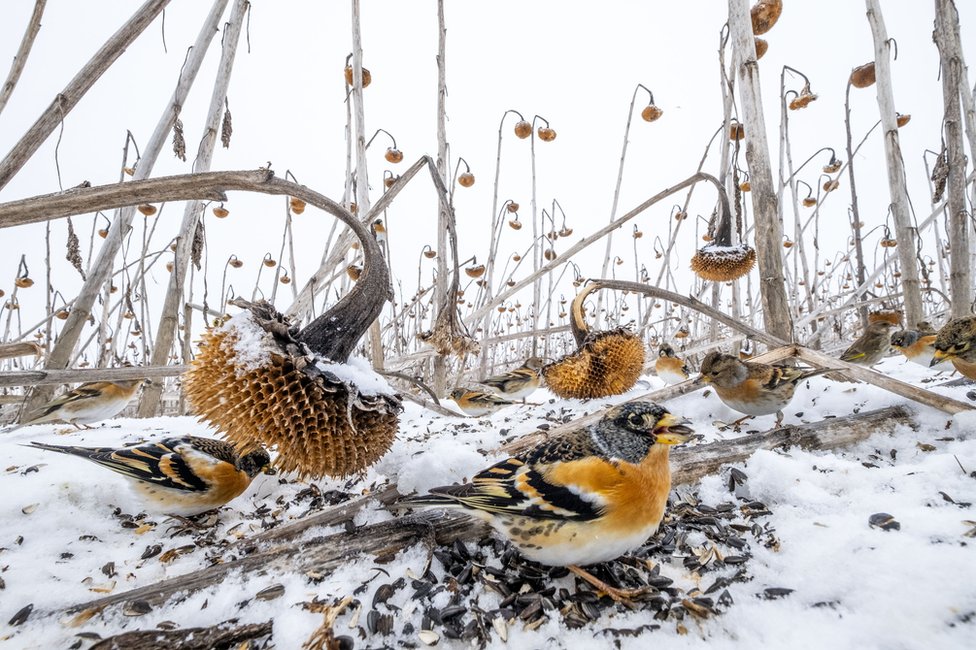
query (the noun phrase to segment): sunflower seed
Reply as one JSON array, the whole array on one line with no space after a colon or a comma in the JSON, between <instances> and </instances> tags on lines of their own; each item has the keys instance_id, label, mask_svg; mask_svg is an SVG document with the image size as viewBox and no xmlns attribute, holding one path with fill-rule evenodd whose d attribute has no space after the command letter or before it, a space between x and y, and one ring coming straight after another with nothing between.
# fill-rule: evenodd
<instances>
[{"instance_id":1,"label":"sunflower seed","mask_svg":"<svg viewBox=\"0 0 976 650\"><path fill-rule=\"evenodd\" d=\"M27 621L33 609L33 602L20 609L8 622L8 625L13 626L18 626Z\"/></svg>"},{"instance_id":2,"label":"sunflower seed","mask_svg":"<svg viewBox=\"0 0 976 650\"><path fill-rule=\"evenodd\" d=\"M274 584L259 591L255 596L256 599L264 601L268 601L276 599L285 594L285 587L281 584Z\"/></svg>"},{"instance_id":3,"label":"sunflower seed","mask_svg":"<svg viewBox=\"0 0 976 650\"><path fill-rule=\"evenodd\" d=\"M141 600L136 600L132 601L127 601L124 606L122 613L126 616L140 616L149 613L152 609L148 602Z\"/></svg>"},{"instance_id":4,"label":"sunflower seed","mask_svg":"<svg viewBox=\"0 0 976 650\"><path fill-rule=\"evenodd\" d=\"M439 642L439 636L435 631L425 629L420 631L417 635L420 641L426 645L430 646L435 645Z\"/></svg>"}]
</instances>

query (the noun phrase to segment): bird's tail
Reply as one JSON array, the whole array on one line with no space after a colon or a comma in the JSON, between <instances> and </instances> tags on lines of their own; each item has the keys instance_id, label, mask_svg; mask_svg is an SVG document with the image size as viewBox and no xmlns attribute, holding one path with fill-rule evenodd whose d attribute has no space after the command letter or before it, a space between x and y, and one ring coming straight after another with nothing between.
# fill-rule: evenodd
<instances>
[{"instance_id":1,"label":"bird's tail","mask_svg":"<svg viewBox=\"0 0 976 650\"><path fill-rule=\"evenodd\" d=\"M93 451L98 451L97 449L64 445L56 445L31 441L29 445L24 445L65 454L88 457Z\"/></svg>"}]
</instances>

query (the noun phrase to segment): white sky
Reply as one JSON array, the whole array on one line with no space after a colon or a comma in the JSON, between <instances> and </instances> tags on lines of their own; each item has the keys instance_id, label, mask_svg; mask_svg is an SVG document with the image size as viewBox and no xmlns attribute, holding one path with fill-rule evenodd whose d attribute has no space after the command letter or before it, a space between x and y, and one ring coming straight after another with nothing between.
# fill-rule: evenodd
<instances>
[{"instance_id":1,"label":"white sky","mask_svg":"<svg viewBox=\"0 0 976 650\"><path fill-rule=\"evenodd\" d=\"M486 253L499 119L507 108L547 118L559 134L554 143L536 143L539 209L558 199L575 231L570 242L558 241L557 251L608 222L628 107L637 82L650 88L665 116L653 125L639 120L640 98L634 116L618 214L693 173L721 117L717 48L728 5L720 1L688 3L630 2L601 3L500 1L486 4L447 2L448 136L454 157L463 156L478 179L475 186L455 193L462 259ZM300 182L339 200L345 166L343 62L351 49L350 2L255 2L249 20L250 54L243 39L228 94L235 127L230 150L217 149L213 169L252 169L271 161L277 174L292 170ZM166 11L166 53L157 19L66 118L59 156L63 186L117 182L126 128L144 145L172 92L185 55L211 3L174 1ZM797 166L819 147L832 146L844 157L843 96L850 69L873 58L873 45L863 3L852 0L786 3L782 18L767 36L771 48L760 63L768 131L773 144L779 139L779 73L785 64L807 73L820 100L791 115L793 158ZM364 0L362 11L364 60L374 79L365 92L367 134L381 127L393 134L406 157L399 170L383 161L383 135L369 151L374 202L386 168L399 173L422 154L436 154L436 3ZM85 3L51 0L24 75L0 120L0 155L4 155L84 62L128 18L136 3L116 0ZM921 152L939 148L942 100L937 51L931 39L934 2L883 2L888 33L897 40L899 54L892 66L897 109L914 119L901 133L913 206L920 220L929 214L929 194ZM232 273L229 281L250 292L260 259L268 251L277 259L284 216L281 199L235 195L228 204L230 219L207 221L211 260L210 292L214 302L224 260L233 251L247 264ZM428 182L418 178L395 202L389 216L394 271L408 297L413 292L420 247L435 240L436 208ZM4 229L0 285L9 295L21 252L26 252L36 286L20 292L25 327L43 314L43 225ZM888 204L881 139L876 131L855 161L862 218L872 227L883 222ZM520 202L522 221L529 221L529 143L512 137L510 120L505 124L500 195ZM1 202L58 190L54 158L55 134L0 194ZM317 267L331 218L310 210L295 219L298 286ZM188 153L196 150L219 52L216 41L183 111ZM0 9L0 62L3 74L19 43L34 2L6 1ZM821 245L831 254L845 244L849 182L844 174L840 193L822 207ZM680 195L640 216L640 257L656 277L652 247L655 235L667 236L670 208ZM53 226L55 288L72 297L80 279L63 259L64 221ZM874 88L855 92L852 104L855 143L878 118ZM176 232L183 208L169 205L159 216L158 249ZM972 60L974 6L960 1L963 47ZM505 255L529 245L531 228L506 232L499 252ZM676 267L681 276L699 240L689 231L681 239ZM166 151L157 164L155 175L187 172L191 168ZM626 260L627 279L634 279L633 249L628 226L616 249ZM581 263L583 275L598 276L602 245ZM704 189L690 213L709 214L714 196ZM91 216L74 220L86 250ZM800 177L815 186L825 157ZM167 276L161 267L155 276L160 292ZM714 154L704 171L719 172ZM877 247L867 246L869 268Z\"/></svg>"}]
</instances>

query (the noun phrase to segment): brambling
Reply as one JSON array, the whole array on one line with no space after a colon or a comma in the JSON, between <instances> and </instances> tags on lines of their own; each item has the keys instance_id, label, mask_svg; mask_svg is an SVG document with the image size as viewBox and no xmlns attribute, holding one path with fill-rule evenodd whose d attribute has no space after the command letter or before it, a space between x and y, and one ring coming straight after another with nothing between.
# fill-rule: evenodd
<instances>
[{"instance_id":1,"label":"brambling","mask_svg":"<svg viewBox=\"0 0 976 650\"><path fill-rule=\"evenodd\" d=\"M504 398L515 400L519 399L523 400L535 391L541 385L541 376L540 372L545 362L540 357L530 357L521 366L511 371L490 377L479 382Z\"/></svg>"},{"instance_id":2,"label":"brambling","mask_svg":"<svg viewBox=\"0 0 976 650\"><path fill-rule=\"evenodd\" d=\"M920 323L918 330L901 330L894 332L891 336L891 347L898 351L910 361L928 367L939 364L941 362L932 363L935 352L934 344L936 339L935 332L927 333L921 328L928 323Z\"/></svg>"},{"instance_id":3,"label":"brambling","mask_svg":"<svg viewBox=\"0 0 976 650\"><path fill-rule=\"evenodd\" d=\"M454 401L463 413L470 416L478 417L493 413L505 407L517 404L518 403L492 393L468 388L459 387L450 393L450 398Z\"/></svg>"},{"instance_id":4,"label":"brambling","mask_svg":"<svg viewBox=\"0 0 976 650\"><path fill-rule=\"evenodd\" d=\"M458 508L487 522L529 559L548 565L563 566L618 601L640 592L610 587L580 567L612 560L639 546L656 531L664 515L672 478L668 462L670 446L688 441L692 430L661 406L641 400L612 408L599 422L546 441L537 446L495 464L475 475L469 483L431 489L429 494L402 499L396 506L434 506Z\"/></svg>"},{"instance_id":5,"label":"brambling","mask_svg":"<svg viewBox=\"0 0 976 650\"><path fill-rule=\"evenodd\" d=\"M743 361L734 356L713 350L703 359L698 380L711 385L722 402L732 409L753 417L777 413L777 424L783 419L782 411L791 401L798 383L810 377L828 372L827 368L821 369L799 368Z\"/></svg>"},{"instance_id":6,"label":"brambling","mask_svg":"<svg viewBox=\"0 0 976 650\"><path fill-rule=\"evenodd\" d=\"M97 448L56 445L32 442L33 447L81 457L114 471L129 479L139 495L162 513L183 516L198 514L221 506L243 493L258 473L272 473L269 454L262 448L240 456L232 443L226 441L185 435L137 446L118 448L103 447Z\"/></svg>"},{"instance_id":7,"label":"brambling","mask_svg":"<svg viewBox=\"0 0 976 650\"><path fill-rule=\"evenodd\" d=\"M8 433L27 425L61 421L67 422L79 428L88 428L89 423L109 419L119 414L136 393L144 380L140 379L119 381L100 381L84 383L54 399L25 417L19 425L9 428L4 432Z\"/></svg>"},{"instance_id":8,"label":"brambling","mask_svg":"<svg viewBox=\"0 0 976 650\"><path fill-rule=\"evenodd\" d=\"M658 376L668 384L675 384L683 382L689 378L690 371L686 363L679 357L675 353L672 347L667 344L662 344L659 349L659 354L658 358L655 362L655 369Z\"/></svg>"},{"instance_id":9,"label":"brambling","mask_svg":"<svg viewBox=\"0 0 976 650\"><path fill-rule=\"evenodd\" d=\"M940 361L949 359L960 373L969 378L976 379L976 315L949 320L939 331L934 342L935 351L930 365L934 365Z\"/></svg>"},{"instance_id":10,"label":"brambling","mask_svg":"<svg viewBox=\"0 0 976 650\"><path fill-rule=\"evenodd\" d=\"M898 326L888 320L876 320L868 325L863 334L852 344L845 351L840 357L841 360L851 363L870 367L879 362L887 353L890 347L892 333Z\"/></svg>"}]
</instances>

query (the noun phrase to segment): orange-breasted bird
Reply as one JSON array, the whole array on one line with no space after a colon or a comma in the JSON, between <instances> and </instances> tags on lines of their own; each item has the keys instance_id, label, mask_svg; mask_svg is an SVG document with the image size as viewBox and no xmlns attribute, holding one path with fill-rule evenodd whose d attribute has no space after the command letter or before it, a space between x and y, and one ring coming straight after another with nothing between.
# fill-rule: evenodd
<instances>
[{"instance_id":1,"label":"orange-breasted bird","mask_svg":"<svg viewBox=\"0 0 976 650\"><path fill-rule=\"evenodd\" d=\"M80 457L112 470L127 478L140 496L162 514L193 515L219 507L243 493L258 473L272 473L269 454L262 448L240 455L229 441L191 436L170 438L137 446L119 448L66 446L32 442L33 447Z\"/></svg>"},{"instance_id":2,"label":"orange-breasted bird","mask_svg":"<svg viewBox=\"0 0 976 650\"><path fill-rule=\"evenodd\" d=\"M939 331L934 342L935 351L931 364L934 365L943 360L950 360L960 373L972 379L976 379L976 315L949 320Z\"/></svg>"},{"instance_id":3,"label":"orange-breasted bird","mask_svg":"<svg viewBox=\"0 0 976 650\"><path fill-rule=\"evenodd\" d=\"M782 421L782 411L793 398L798 383L810 377L828 372L826 368L821 369L799 368L743 361L735 356L714 351L706 356L702 363L698 380L711 385L720 399L730 408L750 416L758 416L777 413L777 422Z\"/></svg>"},{"instance_id":4,"label":"orange-breasted bird","mask_svg":"<svg viewBox=\"0 0 976 650\"><path fill-rule=\"evenodd\" d=\"M879 362L888 353L891 342L891 334L898 326L888 320L878 320L869 324L862 335L840 356L841 360L851 363L870 367Z\"/></svg>"},{"instance_id":5,"label":"orange-breasted bird","mask_svg":"<svg viewBox=\"0 0 976 650\"><path fill-rule=\"evenodd\" d=\"M934 344L936 339L936 333L926 321L918 324L918 328L913 330L907 329L894 332L891 336L891 347L899 352L912 362L928 367L939 364L940 362L932 363L935 352Z\"/></svg>"},{"instance_id":6,"label":"orange-breasted bird","mask_svg":"<svg viewBox=\"0 0 976 650\"><path fill-rule=\"evenodd\" d=\"M79 428L95 422L112 418L121 412L136 393L144 380L139 379L116 381L100 381L84 383L64 393L28 415L21 424L7 429L3 432L8 433L27 425L61 421L73 424Z\"/></svg>"},{"instance_id":7,"label":"orange-breasted bird","mask_svg":"<svg viewBox=\"0 0 976 650\"><path fill-rule=\"evenodd\" d=\"M513 400L524 399L534 392L541 385L541 369L545 363L540 357L530 357L519 367L507 372L492 376L477 383L489 388L497 394L507 399Z\"/></svg>"},{"instance_id":8,"label":"orange-breasted bird","mask_svg":"<svg viewBox=\"0 0 976 650\"><path fill-rule=\"evenodd\" d=\"M450 398L454 401L464 414L477 417L493 413L501 409L519 403L500 396L494 393L469 388L459 387L450 393Z\"/></svg>"},{"instance_id":9,"label":"orange-breasted bird","mask_svg":"<svg viewBox=\"0 0 976 650\"><path fill-rule=\"evenodd\" d=\"M685 361L676 355L672 347L667 344L662 344L659 349L659 354L655 364L655 369L658 376L668 384L676 384L689 379L690 371Z\"/></svg>"},{"instance_id":10,"label":"orange-breasted bird","mask_svg":"<svg viewBox=\"0 0 976 650\"><path fill-rule=\"evenodd\" d=\"M636 595L633 590L613 589L580 567L612 560L644 543L657 529L663 517L672 480L668 462L670 446L687 441L692 430L660 405L640 400L612 408L599 422L551 439L479 472L467 484L433 488L429 494L400 500L397 507L421 505L457 508L486 521L529 559L548 565L567 566L571 571L618 601Z\"/></svg>"}]
</instances>

